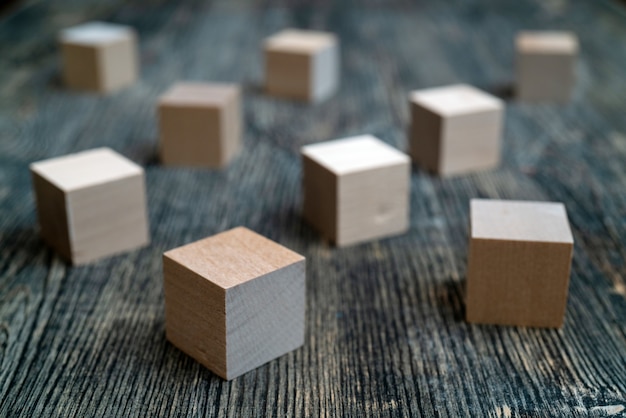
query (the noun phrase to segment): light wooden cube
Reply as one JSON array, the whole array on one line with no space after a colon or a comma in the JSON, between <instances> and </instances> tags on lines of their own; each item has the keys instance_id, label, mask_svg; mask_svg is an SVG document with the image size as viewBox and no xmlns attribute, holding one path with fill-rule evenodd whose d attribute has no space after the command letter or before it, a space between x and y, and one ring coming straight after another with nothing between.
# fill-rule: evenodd
<instances>
[{"instance_id":1,"label":"light wooden cube","mask_svg":"<svg viewBox=\"0 0 626 418\"><path fill-rule=\"evenodd\" d=\"M240 105L240 87L234 84L223 84L186 82L174 84L159 100L158 109L160 136L160 153L162 162L166 165L183 166L223 167L230 162L240 149L242 120Z\"/></svg>"},{"instance_id":2,"label":"light wooden cube","mask_svg":"<svg viewBox=\"0 0 626 418\"><path fill-rule=\"evenodd\" d=\"M516 47L517 57L516 61L517 79L516 92L518 97L523 100L536 101L546 100L544 101L566 102L570 99L575 83L575 66L578 53L578 40L574 34L567 32L533 31L520 32L516 39Z\"/></svg>"},{"instance_id":3,"label":"light wooden cube","mask_svg":"<svg viewBox=\"0 0 626 418\"><path fill-rule=\"evenodd\" d=\"M149 242L144 173L142 168L119 154L107 148L100 148L33 163L30 167L34 186L41 235L43 239L63 257L74 264L84 264L98 259L145 245Z\"/></svg>"},{"instance_id":4,"label":"light wooden cube","mask_svg":"<svg viewBox=\"0 0 626 418\"><path fill-rule=\"evenodd\" d=\"M230 380L303 345L305 324L305 258L294 252L243 227L239 227L166 252L163 257L166 328L167 339L184 352L223 378Z\"/></svg>"},{"instance_id":5,"label":"light wooden cube","mask_svg":"<svg viewBox=\"0 0 626 418\"><path fill-rule=\"evenodd\" d=\"M312 102L318 102L326 99L336 92L339 82L339 72L340 64L338 40L333 34L322 32L303 30L287 29L267 38L264 43L265 63L265 86L268 93L276 96Z\"/></svg>"},{"instance_id":6,"label":"light wooden cube","mask_svg":"<svg viewBox=\"0 0 626 418\"><path fill-rule=\"evenodd\" d=\"M61 31L60 38L64 84L71 88L82 90L88 90L106 93L114 91L134 83L138 75L137 40L135 31L129 27L115 24L99 22L92 22L83 24Z\"/></svg>"},{"instance_id":7,"label":"light wooden cube","mask_svg":"<svg viewBox=\"0 0 626 418\"><path fill-rule=\"evenodd\" d=\"M472 199L471 204L471 232L469 249L466 317L469 322L493 324L542 327L560 327L563 323L566 306L573 247L573 239L565 208L561 203L530 202Z\"/></svg>"},{"instance_id":8,"label":"light wooden cube","mask_svg":"<svg viewBox=\"0 0 626 418\"><path fill-rule=\"evenodd\" d=\"M453 85L449 86L413 91L410 96L411 117L410 138L410 151L413 161L426 170L444 176L456 175L475 171L491 169L500 164L501 136L504 108L503 102L499 99L473 87L466 85Z\"/></svg>"},{"instance_id":9,"label":"light wooden cube","mask_svg":"<svg viewBox=\"0 0 626 418\"><path fill-rule=\"evenodd\" d=\"M321 233L323 237L339 246L343 246L407 232L409 225L410 157L370 135L362 135L302 147L304 197L303 214L305 219Z\"/></svg>"}]
</instances>

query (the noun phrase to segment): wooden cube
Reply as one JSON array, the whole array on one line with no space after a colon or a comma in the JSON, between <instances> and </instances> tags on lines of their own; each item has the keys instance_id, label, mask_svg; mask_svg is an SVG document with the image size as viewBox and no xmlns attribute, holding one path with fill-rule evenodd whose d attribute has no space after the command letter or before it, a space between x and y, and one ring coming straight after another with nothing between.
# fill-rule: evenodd
<instances>
[{"instance_id":1,"label":"wooden cube","mask_svg":"<svg viewBox=\"0 0 626 418\"><path fill-rule=\"evenodd\" d=\"M242 120L240 106L240 90L238 85L184 82L175 84L159 100L158 109L160 136L160 153L162 162L166 165L183 166L223 167L230 162L240 149Z\"/></svg>"},{"instance_id":2,"label":"wooden cube","mask_svg":"<svg viewBox=\"0 0 626 418\"><path fill-rule=\"evenodd\" d=\"M409 225L410 157L370 135L363 135L306 146L302 148L304 198L303 215L306 220L321 233L323 237L339 246L343 246L407 232Z\"/></svg>"},{"instance_id":3,"label":"wooden cube","mask_svg":"<svg viewBox=\"0 0 626 418\"><path fill-rule=\"evenodd\" d=\"M516 67L517 75L516 92L518 97L523 100L536 101L543 101L566 102L570 99L575 83L575 67L578 51L578 43L577 38L574 34L567 32L533 31L520 32L516 39Z\"/></svg>"},{"instance_id":4,"label":"wooden cube","mask_svg":"<svg viewBox=\"0 0 626 418\"><path fill-rule=\"evenodd\" d=\"M542 327L560 327L563 323L566 306L573 247L573 239L565 208L562 203L530 202L472 199L471 204L471 232L469 249L466 317L469 322L493 324Z\"/></svg>"},{"instance_id":5,"label":"wooden cube","mask_svg":"<svg viewBox=\"0 0 626 418\"><path fill-rule=\"evenodd\" d=\"M444 176L456 175L475 171L491 169L499 165L500 159L501 137L504 103L497 98L468 85L453 85L449 86L415 91L410 96L411 117L410 138L410 151L413 161L426 170Z\"/></svg>"},{"instance_id":6,"label":"wooden cube","mask_svg":"<svg viewBox=\"0 0 626 418\"><path fill-rule=\"evenodd\" d=\"M275 96L313 102L318 102L324 100L334 94L339 84L339 45L337 39L333 34L322 32L303 30L287 29L266 39L264 43L265 63L265 86L268 93Z\"/></svg>"},{"instance_id":7,"label":"wooden cube","mask_svg":"<svg viewBox=\"0 0 626 418\"><path fill-rule=\"evenodd\" d=\"M91 22L63 30L60 35L64 84L73 89L97 91L102 93L114 91L134 83L138 76L137 39L134 29L126 26L100 22Z\"/></svg>"},{"instance_id":8,"label":"wooden cube","mask_svg":"<svg viewBox=\"0 0 626 418\"><path fill-rule=\"evenodd\" d=\"M166 327L167 340L224 379L230 380L303 345L305 321L305 258L294 252L243 227L239 227L166 252L163 257Z\"/></svg>"},{"instance_id":9,"label":"wooden cube","mask_svg":"<svg viewBox=\"0 0 626 418\"><path fill-rule=\"evenodd\" d=\"M107 148L100 148L33 163L30 167L34 186L41 237L63 257L74 264L84 264L97 259L146 245L149 241L145 188L144 172L142 168L119 154Z\"/></svg>"}]
</instances>

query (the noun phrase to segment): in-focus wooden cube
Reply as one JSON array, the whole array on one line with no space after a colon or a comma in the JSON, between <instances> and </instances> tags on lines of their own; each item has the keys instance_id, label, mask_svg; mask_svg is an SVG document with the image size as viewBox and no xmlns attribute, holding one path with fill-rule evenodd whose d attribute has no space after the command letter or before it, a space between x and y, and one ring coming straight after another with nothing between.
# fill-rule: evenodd
<instances>
[{"instance_id":1,"label":"in-focus wooden cube","mask_svg":"<svg viewBox=\"0 0 626 418\"><path fill-rule=\"evenodd\" d=\"M186 82L176 84L162 95L158 103L158 109L160 136L160 153L162 162L166 165L183 166L223 167L236 155L240 148L242 119L240 105L240 87L234 84Z\"/></svg>"},{"instance_id":2,"label":"in-focus wooden cube","mask_svg":"<svg viewBox=\"0 0 626 418\"><path fill-rule=\"evenodd\" d=\"M41 235L43 239L63 257L74 264L84 264L103 257L126 251L148 244L149 238L146 203L144 172L142 168L119 154L107 148L100 148L33 163L30 167L34 186Z\"/></svg>"},{"instance_id":3,"label":"in-focus wooden cube","mask_svg":"<svg viewBox=\"0 0 626 418\"><path fill-rule=\"evenodd\" d=\"M137 37L135 31L130 27L115 24L99 22L91 22L72 27L61 31L60 38L64 84L71 88L82 90L88 90L106 93L114 91L134 83L138 76Z\"/></svg>"},{"instance_id":4,"label":"in-focus wooden cube","mask_svg":"<svg viewBox=\"0 0 626 418\"><path fill-rule=\"evenodd\" d=\"M266 90L270 95L312 102L318 102L324 100L334 94L337 89L339 82L340 71L339 44L337 39L332 33L304 30L286 29L266 39L264 43L265 63L265 84Z\"/></svg>"},{"instance_id":5,"label":"in-focus wooden cube","mask_svg":"<svg viewBox=\"0 0 626 418\"><path fill-rule=\"evenodd\" d=\"M410 157L370 135L362 135L302 147L304 200L303 209L303 216L323 237L339 246L343 246L407 232L409 225Z\"/></svg>"},{"instance_id":6,"label":"in-focus wooden cube","mask_svg":"<svg viewBox=\"0 0 626 418\"><path fill-rule=\"evenodd\" d=\"M499 165L504 106L501 100L469 85L454 85L450 86L413 91L410 96L411 119L410 136L410 153L414 162L424 169L443 176L457 175L475 171L491 169Z\"/></svg>"},{"instance_id":7,"label":"in-focus wooden cube","mask_svg":"<svg viewBox=\"0 0 626 418\"><path fill-rule=\"evenodd\" d=\"M163 257L166 325L166 335L170 342L221 377L230 380L303 345L305 325L305 258L294 252L243 227L239 227L166 252Z\"/></svg>"},{"instance_id":8,"label":"in-focus wooden cube","mask_svg":"<svg viewBox=\"0 0 626 418\"><path fill-rule=\"evenodd\" d=\"M560 327L563 323L567 300L569 278L573 249L573 239L564 205L560 203L472 199L471 204L471 230L469 248L466 317L469 322L480 323L540 327Z\"/></svg>"},{"instance_id":9,"label":"in-focus wooden cube","mask_svg":"<svg viewBox=\"0 0 626 418\"><path fill-rule=\"evenodd\" d=\"M516 93L521 100L565 102L569 101L575 84L575 68L578 51L578 39L573 33L565 32L537 31L523 31L516 37L516 51L517 55L516 62Z\"/></svg>"}]
</instances>

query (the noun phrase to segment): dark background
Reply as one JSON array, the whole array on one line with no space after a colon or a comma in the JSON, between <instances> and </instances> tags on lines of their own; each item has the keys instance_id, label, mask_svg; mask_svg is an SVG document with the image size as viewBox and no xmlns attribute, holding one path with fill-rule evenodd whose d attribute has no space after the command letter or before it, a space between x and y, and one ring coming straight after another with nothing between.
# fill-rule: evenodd
<instances>
[{"instance_id":1,"label":"dark background","mask_svg":"<svg viewBox=\"0 0 626 418\"><path fill-rule=\"evenodd\" d=\"M17 416L439 416L518 417L626 415L626 287L624 262L626 229L626 16L620 3L606 1L484 0L401 2L260 2L96 1L62 0L50 2L23 2L5 8L0 23L0 416ZM408 119L407 94L410 90L464 81L508 99L502 166L497 170L442 180L415 169L412 175L411 230L405 235L341 249L326 246L301 219L299 148L305 144L367 132L405 150ZM227 383L167 343L164 334L161 255L165 250L242 224L306 256L308 288L306 346ZM475 197L564 201L576 240L566 320L562 330L551 330L469 325L463 322L469 199ZM39 241L28 163L97 146L111 147L146 167L152 245L83 267L70 268ZM241 82L245 93L245 148L226 170L167 169L158 165L155 99L178 79ZM340 92L331 100L316 106L273 99L262 94L262 38L289 26L330 30L340 35L343 67ZM59 82L58 30L93 18L135 26L140 35L142 79L133 86L108 97L67 91ZM566 105L520 103L509 98L514 66L513 38L520 29L560 29L576 31L582 44L574 99Z\"/></svg>"}]
</instances>

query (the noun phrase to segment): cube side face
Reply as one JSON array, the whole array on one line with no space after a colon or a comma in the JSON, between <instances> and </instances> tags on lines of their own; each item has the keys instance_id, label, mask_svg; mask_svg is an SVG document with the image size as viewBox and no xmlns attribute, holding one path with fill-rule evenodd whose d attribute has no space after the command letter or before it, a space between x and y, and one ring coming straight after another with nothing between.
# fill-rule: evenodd
<instances>
[{"instance_id":1,"label":"cube side face","mask_svg":"<svg viewBox=\"0 0 626 418\"><path fill-rule=\"evenodd\" d=\"M95 47L64 42L61 44L62 66L62 73L64 84L71 89L94 91L100 91L102 83L102 70L100 67L99 48Z\"/></svg>"},{"instance_id":2,"label":"cube side face","mask_svg":"<svg viewBox=\"0 0 626 418\"><path fill-rule=\"evenodd\" d=\"M220 145L220 165L223 166L232 160L237 154L241 148L242 136L242 125L241 100L239 92L220 112L220 138L222 138Z\"/></svg>"},{"instance_id":3,"label":"cube side face","mask_svg":"<svg viewBox=\"0 0 626 418\"><path fill-rule=\"evenodd\" d=\"M149 241L144 175L136 175L107 183L70 192L67 197L69 228L71 247L71 258L73 264L83 264L118 253L131 250L146 245Z\"/></svg>"},{"instance_id":4,"label":"cube side face","mask_svg":"<svg viewBox=\"0 0 626 418\"><path fill-rule=\"evenodd\" d=\"M490 324L557 328L562 326L566 307L573 245L569 243L554 243L471 239L468 266L466 317L468 322Z\"/></svg>"},{"instance_id":5,"label":"cube side face","mask_svg":"<svg viewBox=\"0 0 626 418\"><path fill-rule=\"evenodd\" d=\"M440 168L443 118L439 115L414 102L410 102L411 112L410 139L410 153L412 160L422 168L430 172L438 173Z\"/></svg>"},{"instance_id":6,"label":"cube side face","mask_svg":"<svg viewBox=\"0 0 626 418\"><path fill-rule=\"evenodd\" d=\"M501 138L503 113L502 109L498 109L448 117L445 121L443 126L439 174L444 175L455 175L475 171L491 169L499 165L501 152Z\"/></svg>"},{"instance_id":7,"label":"cube side face","mask_svg":"<svg viewBox=\"0 0 626 418\"><path fill-rule=\"evenodd\" d=\"M313 100L313 92L311 88L313 76L313 55L305 53L284 52L269 50L265 50L265 87L268 94L276 96L299 100L308 101Z\"/></svg>"},{"instance_id":8,"label":"cube side face","mask_svg":"<svg viewBox=\"0 0 626 418\"><path fill-rule=\"evenodd\" d=\"M575 83L575 65L576 57L572 54L537 54L525 52L518 52L516 66L516 76L517 80L516 87L516 94L521 100L537 101L541 100L561 102L566 102L570 99Z\"/></svg>"},{"instance_id":9,"label":"cube side face","mask_svg":"<svg viewBox=\"0 0 626 418\"><path fill-rule=\"evenodd\" d=\"M101 72L101 82L100 89L104 92L112 92L130 85L134 83L138 75L138 63L136 47L136 37L133 35L125 39L106 45L99 49L99 56Z\"/></svg>"},{"instance_id":10,"label":"cube side face","mask_svg":"<svg viewBox=\"0 0 626 418\"><path fill-rule=\"evenodd\" d=\"M315 102L320 102L328 98L334 94L338 88L340 75L340 61L339 46L335 44L316 53L313 58L313 65L310 89L311 93L311 100Z\"/></svg>"},{"instance_id":11,"label":"cube side face","mask_svg":"<svg viewBox=\"0 0 626 418\"><path fill-rule=\"evenodd\" d=\"M306 296L305 261L302 260L228 290L226 294L226 315L227 379L232 379L304 345Z\"/></svg>"},{"instance_id":12,"label":"cube side face","mask_svg":"<svg viewBox=\"0 0 626 418\"><path fill-rule=\"evenodd\" d=\"M312 226L327 240L335 243L337 239L337 215L338 211L337 200L337 187L338 179L336 175L307 156L302 155L303 167L303 218Z\"/></svg>"},{"instance_id":13,"label":"cube side face","mask_svg":"<svg viewBox=\"0 0 626 418\"><path fill-rule=\"evenodd\" d=\"M408 230L409 224L410 168L410 162L348 174L340 176L338 182L338 210L337 220L338 228L336 244L340 246L350 245L370 240L404 233Z\"/></svg>"},{"instance_id":14,"label":"cube side face","mask_svg":"<svg viewBox=\"0 0 626 418\"><path fill-rule=\"evenodd\" d=\"M222 167L222 127L222 118L221 114L223 110L215 107L197 106L179 106L164 104L160 104L158 109L159 113L160 151L161 160L165 165L178 166L216 167Z\"/></svg>"},{"instance_id":15,"label":"cube side face","mask_svg":"<svg viewBox=\"0 0 626 418\"><path fill-rule=\"evenodd\" d=\"M179 349L223 378L227 378L226 331L226 295L224 289L214 284L164 255L163 260L166 338Z\"/></svg>"},{"instance_id":16,"label":"cube side face","mask_svg":"<svg viewBox=\"0 0 626 418\"><path fill-rule=\"evenodd\" d=\"M66 196L64 192L56 187L36 173L31 171L37 209L37 213L41 236L46 243L60 254L64 258L69 261L71 260L71 250L68 221L67 217Z\"/></svg>"}]
</instances>

